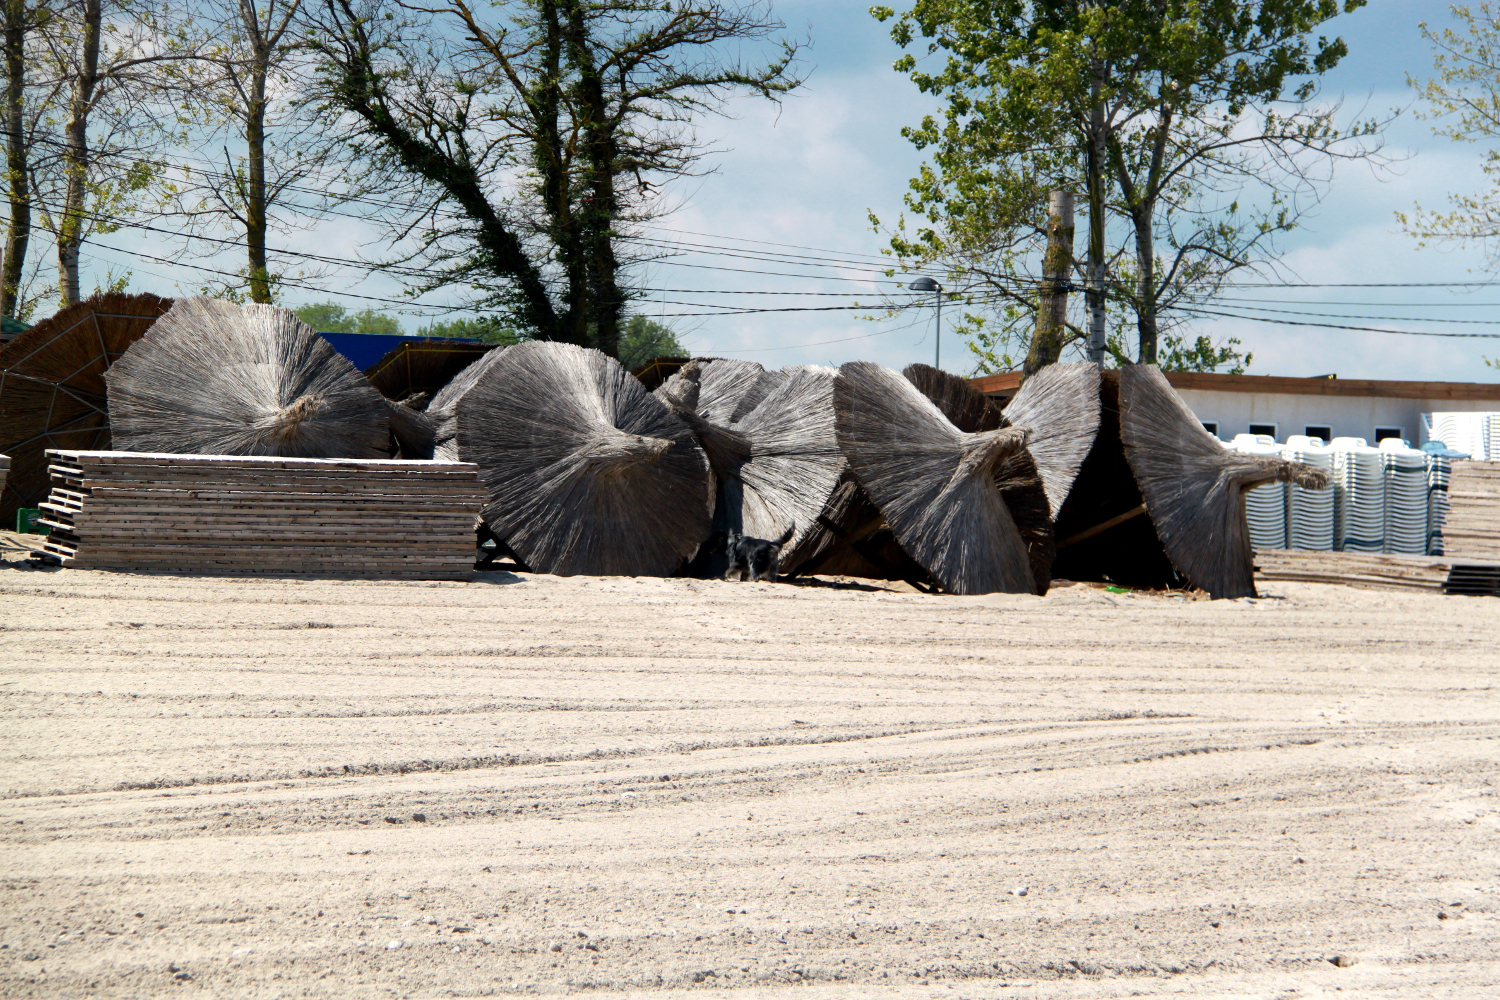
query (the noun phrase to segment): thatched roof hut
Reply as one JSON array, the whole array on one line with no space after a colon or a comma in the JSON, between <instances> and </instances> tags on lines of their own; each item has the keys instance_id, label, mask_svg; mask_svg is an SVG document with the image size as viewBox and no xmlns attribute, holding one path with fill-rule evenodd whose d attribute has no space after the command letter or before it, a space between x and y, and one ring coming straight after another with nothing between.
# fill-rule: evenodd
<instances>
[{"instance_id":1,"label":"thatched roof hut","mask_svg":"<svg viewBox=\"0 0 1500 1000\"><path fill-rule=\"evenodd\" d=\"M288 309L258 304L242 305L198 296L176 302L106 375L115 448L143 452L335 458L381 458L390 456L387 408L382 397L353 365Z\"/></svg>"},{"instance_id":2,"label":"thatched roof hut","mask_svg":"<svg viewBox=\"0 0 1500 1000\"><path fill-rule=\"evenodd\" d=\"M1156 366L1134 365L1120 371L1120 431L1125 455L1165 553L1184 577L1217 599L1254 596L1253 556L1245 510L1245 492L1258 485L1279 480L1317 489L1327 485L1327 471L1285 460L1246 455L1228 450L1204 428Z\"/></svg>"},{"instance_id":3,"label":"thatched roof hut","mask_svg":"<svg viewBox=\"0 0 1500 1000\"><path fill-rule=\"evenodd\" d=\"M372 384L387 400L404 401L421 397L411 408L425 409L428 402L461 371L483 356L496 349L498 345L467 342L443 338L433 338L421 341L405 341L382 356L380 360L363 372Z\"/></svg>"},{"instance_id":4,"label":"thatched roof hut","mask_svg":"<svg viewBox=\"0 0 1500 1000\"><path fill-rule=\"evenodd\" d=\"M94 450L111 448L105 373L172 305L172 300L148 294L128 295L102 294L68 307L19 334L0 348L0 451L12 456L10 473L0 494L0 522L13 524L16 509L35 506L47 497L51 485L44 451L49 448Z\"/></svg>"},{"instance_id":5,"label":"thatched roof hut","mask_svg":"<svg viewBox=\"0 0 1500 1000\"><path fill-rule=\"evenodd\" d=\"M1004 592L1031 593L1035 590L1027 549L993 481L1000 464L1025 446L1025 432L1012 428L966 434L954 426L932 402L901 374L872 363L855 362L842 365L835 382L837 440L861 486L880 510L902 548L931 573L944 589L957 594Z\"/></svg>"},{"instance_id":6,"label":"thatched roof hut","mask_svg":"<svg viewBox=\"0 0 1500 1000\"><path fill-rule=\"evenodd\" d=\"M567 575L582 574L664 576L677 572L709 535L714 503L713 479L708 462L692 431L615 360L597 351L560 343L532 342L486 356L472 386L456 395L456 452L465 461L479 464L488 499L482 517L494 534L534 571Z\"/></svg>"}]
</instances>

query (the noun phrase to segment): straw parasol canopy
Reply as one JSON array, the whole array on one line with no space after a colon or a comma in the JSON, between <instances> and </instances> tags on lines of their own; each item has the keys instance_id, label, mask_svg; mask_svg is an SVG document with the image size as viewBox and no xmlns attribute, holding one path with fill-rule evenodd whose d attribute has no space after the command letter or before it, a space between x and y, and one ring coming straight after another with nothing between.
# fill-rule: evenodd
<instances>
[{"instance_id":1,"label":"straw parasol canopy","mask_svg":"<svg viewBox=\"0 0 1500 1000\"><path fill-rule=\"evenodd\" d=\"M560 343L533 342L514 346L475 363L485 365L472 386L458 395L456 410L456 452L465 461L477 463L489 497L481 515L494 534L534 571L559 574L666 576L678 571L710 534L715 490L709 464L692 431L615 360L597 351Z\"/></svg>"},{"instance_id":2,"label":"straw parasol canopy","mask_svg":"<svg viewBox=\"0 0 1500 1000\"><path fill-rule=\"evenodd\" d=\"M817 527L817 519L838 484L846 465L835 438L833 404L834 369L814 366L797 367L784 374L781 384L729 428L704 417L701 377L706 368L693 361L662 395L678 417L694 429L713 469L718 486L713 529L715 534L732 532L756 538L774 539L791 527L795 532L782 551L792 556L800 542ZM788 570L795 568L791 558L783 561Z\"/></svg>"},{"instance_id":3,"label":"straw parasol canopy","mask_svg":"<svg viewBox=\"0 0 1500 1000\"><path fill-rule=\"evenodd\" d=\"M1074 482L1098 435L1100 423L1100 371L1095 365L1086 363L1050 365L1026 379L1018 393L1004 409L1005 425L1025 427L1029 431L1027 449L1043 482L1051 516L1055 519L1072 489Z\"/></svg>"},{"instance_id":4,"label":"straw parasol canopy","mask_svg":"<svg viewBox=\"0 0 1500 1000\"><path fill-rule=\"evenodd\" d=\"M1253 555L1245 512L1245 493L1252 487L1273 481L1292 482L1311 489L1327 486L1327 471L1280 459L1249 456L1228 450L1201 425L1156 366L1133 365L1120 371L1120 432L1126 458L1138 484L1148 512L1165 551L1182 575L1216 599L1254 596Z\"/></svg>"},{"instance_id":5,"label":"straw parasol canopy","mask_svg":"<svg viewBox=\"0 0 1500 1000\"><path fill-rule=\"evenodd\" d=\"M656 391L658 398L680 393L682 380L690 378L698 383L699 393L696 409L703 418L720 426L728 426L738 421L765 400L773 391L786 383L788 376L780 372L767 371L756 362L721 359L699 359L691 362L665 381Z\"/></svg>"},{"instance_id":6,"label":"straw parasol canopy","mask_svg":"<svg viewBox=\"0 0 1500 1000\"><path fill-rule=\"evenodd\" d=\"M967 434L955 427L927 397L898 372L868 362L851 362L841 367L835 381L836 428L839 445L864 490L881 512L902 548L927 569L944 589L957 594L1004 592L1033 593L1035 588L1026 547L992 479L1001 463L1025 446L1025 432L1012 427Z\"/></svg>"},{"instance_id":7,"label":"straw parasol canopy","mask_svg":"<svg viewBox=\"0 0 1500 1000\"><path fill-rule=\"evenodd\" d=\"M382 397L353 365L289 310L263 304L242 305L201 297L178 301L107 373L108 397L116 449L151 452L332 458L381 458L390 456L387 407Z\"/></svg>"},{"instance_id":8,"label":"straw parasol canopy","mask_svg":"<svg viewBox=\"0 0 1500 1000\"><path fill-rule=\"evenodd\" d=\"M35 506L47 497L51 485L44 451L49 448L99 450L111 447L105 373L172 305L172 300L150 295L101 294L66 308L20 334L0 348L0 452L12 456L11 470L0 495L0 523L13 523L16 510Z\"/></svg>"},{"instance_id":9,"label":"straw parasol canopy","mask_svg":"<svg viewBox=\"0 0 1500 1000\"><path fill-rule=\"evenodd\" d=\"M996 470L995 484L1026 545L1036 593L1044 594L1049 587L1051 566L1055 555L1051 512L1046 491L1031 449L1031 440L1029 436L1027 447L1007 457ZM1010 426L999 406L975 389L968 380L923 364L913 364L903 370L903 375L936 405L955 427L966 433L980 433Z\"/></svg>"}]
</instances>

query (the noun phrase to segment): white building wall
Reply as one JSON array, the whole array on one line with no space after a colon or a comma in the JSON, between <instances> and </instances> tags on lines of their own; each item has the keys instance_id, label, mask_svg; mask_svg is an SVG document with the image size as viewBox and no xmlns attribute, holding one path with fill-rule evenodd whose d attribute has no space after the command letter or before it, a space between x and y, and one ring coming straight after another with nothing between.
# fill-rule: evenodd
<instances>
[{"instance_id":1,"label":"white building wall","mask_svg":"<svg viewBox=\"0 0 1500 1000\"><path fill-rule=\"evenodd\" d=\"M1421 414L1439 411L1500 412L1500 401L1459 401L1443 399L1407 399L1379 397L1253 393L1197 389L1178 389L1179 394L1201 422L1217 422L1219 437L1228 441L1237 433L1247 433L1251 424L1277 424L1277 441L1284 442L1288 435L1302 434L1307 426L1332 426L1334 436L1362 437L1374 444L1376 427L1400 427L1404 438L1416 445L1422 444Z\"/></svg>"}]
</instances>

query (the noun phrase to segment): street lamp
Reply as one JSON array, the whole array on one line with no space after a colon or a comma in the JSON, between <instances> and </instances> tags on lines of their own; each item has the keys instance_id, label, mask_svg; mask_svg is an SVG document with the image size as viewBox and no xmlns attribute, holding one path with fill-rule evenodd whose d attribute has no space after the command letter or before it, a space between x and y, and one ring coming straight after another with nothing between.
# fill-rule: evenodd
<instances>
[{"instance_id":1,"label":"street lamp","mask_svg":"<svg viewBox=\"0 0 1500 1000\"><path fill-rule=\"evenodd\" d=\"M936 323L934 368L940 368L941 307L942 287L936 280L929 276L924 275L909 284L909 289L914 291L923 292L931 291L936 293Z\"/></svg>"}]
</instances>

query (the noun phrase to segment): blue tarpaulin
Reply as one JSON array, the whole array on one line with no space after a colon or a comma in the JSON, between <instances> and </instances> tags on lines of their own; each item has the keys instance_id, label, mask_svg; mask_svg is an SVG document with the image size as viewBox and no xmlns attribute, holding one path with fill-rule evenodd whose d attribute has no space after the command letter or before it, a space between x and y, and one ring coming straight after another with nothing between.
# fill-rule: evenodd
<instances>
[{"instance_id":1,"label":"blue tarpaulin","mask_svg":"<svg viewBox=\"0 0 1500 1000\"><path fill-rule=\"evenodd\" d=\"M404 344L430 342L432 338L375 334L319 332L324 338L341 354L353 363L356 368L363 371L375 364L390 351ZM438 338L439 342L452 343L477 343L476 339Z\"/></svg>"}]
</instances>

